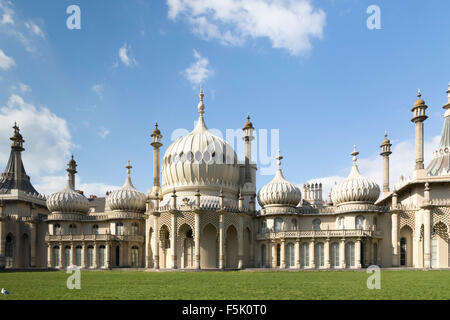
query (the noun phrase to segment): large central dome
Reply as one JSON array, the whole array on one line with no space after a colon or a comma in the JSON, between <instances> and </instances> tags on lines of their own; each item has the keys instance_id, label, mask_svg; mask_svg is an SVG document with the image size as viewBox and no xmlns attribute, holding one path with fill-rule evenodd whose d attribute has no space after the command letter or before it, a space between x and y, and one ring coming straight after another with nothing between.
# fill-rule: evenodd
<instances>
[{"instance_id":1,"label":"large central dome","mask_svg":"<svg viewBox=\"0 0 450 320\"><path fill-rule=\"evenodd\" d=\"M199 95L200 99L198 110L200 115L194 130L187 135L176 140L173 144L169 146L164 155L162 165L162 177L163 181L162 190L163 195L172 192L174 188L178 191L195 191L197 187L204 187L212 191L218 191L221 189L226 192L237 192L239 180L239 165L237 161L237 155L231 146L221 138L212 134L206 127L203 116L204 112L203 95L203 90Z\"/></svg>"}]
</instances>

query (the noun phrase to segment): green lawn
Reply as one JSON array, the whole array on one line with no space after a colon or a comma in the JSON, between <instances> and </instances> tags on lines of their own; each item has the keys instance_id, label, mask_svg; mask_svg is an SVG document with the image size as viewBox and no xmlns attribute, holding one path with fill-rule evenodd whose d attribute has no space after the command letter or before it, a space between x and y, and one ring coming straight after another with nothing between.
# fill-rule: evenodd
<instances>
[{"instance_id":1,"label":"green lawn","mask_svg":"<svg viewBox=\"0 0 450 320\"><path fill-rule=\"evenodd\" d=\"M4 287L13 293L9 295L0 295L0 299L163 299L249 299L253 300L270 299L450 299L450 271L387 271L381 271L381 290L369 290L366 286L367 279L370 275L365 272L338 271L320 272L283 272L265 271L243 272L155 272L133 271L82 271L81 276L81 290L68 290L66 284L68 275L65 271L43 272L0 272L0 288Z\"/></svg>"}]
</instances>

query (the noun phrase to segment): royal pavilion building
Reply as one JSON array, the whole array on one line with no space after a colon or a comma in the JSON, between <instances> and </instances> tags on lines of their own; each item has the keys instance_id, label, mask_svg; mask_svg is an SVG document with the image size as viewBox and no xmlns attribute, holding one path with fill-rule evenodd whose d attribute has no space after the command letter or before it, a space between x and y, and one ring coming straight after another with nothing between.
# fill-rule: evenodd
<instances>
[{"instance_id":1,"label":"royal pavilion building","mask_svg":"<svg viewBox=\"0 0 450 320\"><path fill-rule=\"evenodd\" d=\"M355 145L351 154L353 164L348 177L333 187L328 199L324 199L321 183L306 183L301 187L288 181L289 173L282 170L282 155L277 155L278 167L272 180L257 191L256 176L257 166L251 158L254 128L249 116L243 128L245 159L239 159L235 151L225 140L211 133L206 124L203 90L199 93L198 120L193 130L169 145L161 160L162 134L157 124L151 135L153 151L153 181L147 194L133 187L130 162L126 167L125 183L120 189L107 192L105 197L86 196L76 188L77 165L72 156L67 166L67 182L63 190L47 196L41 195L33 186L22 161L25 142L16 124L13 130L10 158L0 178L0 268L64 268L74 265L87 269L144 268L149 270L184 269L242 269L247 268L308 269L357 269L375 265L383 267L446 268L450 265L449 243L450 213L450 86L448 86L441 140L428 167L424 162L424 128L427 106L420 93L412 108L415 131L415 163L411 179L402 179L391 188L389 184L389 159L392 145L386 134L381 144L380 170L383 176L382 187L364 176L358 167L358 152Z\"/></svg>"}]
</instances>

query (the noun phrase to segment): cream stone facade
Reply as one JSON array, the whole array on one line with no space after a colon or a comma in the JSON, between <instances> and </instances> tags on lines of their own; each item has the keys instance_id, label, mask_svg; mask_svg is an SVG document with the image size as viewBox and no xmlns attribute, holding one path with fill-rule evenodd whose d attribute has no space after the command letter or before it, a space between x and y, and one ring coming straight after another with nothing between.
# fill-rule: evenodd
<instances>
[{"instance_id":1,"label":"cream stone facade","mask_svg":"<svg viewBox=\"0 0 450 320\"><path fill-rule=\"evenodd\" d=\"M240 162L232 147L221 138L212 134L205 124L204 93L200 91L198 108L199 118L193 131L172 143L161 159L162 135L157 124L151 135L153 151L153 185L146 195L133 187L130 162L126 167L127 172L123 188L107 193L105 198L85 197L82 191L76 190L75 178L77 164L73 158L68 163L66 188L45 198L35 190L26 174L21 157L24 141L18 127L14 126L10 158L0 181L0 268L63 268L73 265L88 269L107 269L119 267L131 267L153 269L239 269L248 268L337 269L363 268L372 265L387 267L448 268L450 264L449 232L450 226L450 89L449 85L441 141L428 168L424 167L424 125L427 107L420 94L412 109L415 129L415 165L412 179L398 181L391 192L389 184L389 159L392 145L386 135L381 145L383 189L359 172L356 145L352 153L353 166L347 178L333 187L328 201L323 200L321 183L307 183L301 188L287 181L282 171L282 156L278 154L278 168L272 180L256 192L256 164L250 159L254 128L249 117L244 125L245 159ZM258 200L261 210L255 209Z\"/></svg>"}]
</instances>

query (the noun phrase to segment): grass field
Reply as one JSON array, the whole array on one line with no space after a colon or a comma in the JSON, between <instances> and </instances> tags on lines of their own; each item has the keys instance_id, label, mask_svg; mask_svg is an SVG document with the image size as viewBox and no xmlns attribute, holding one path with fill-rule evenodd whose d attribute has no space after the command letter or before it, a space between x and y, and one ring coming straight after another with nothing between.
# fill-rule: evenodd
<instances>
[{"instance_id":1,"label":"grass field","mask_svg":"<svg viewBox=\"0 0 450 320\"><path fill-rule=\"evenodd\" d=\"M366 284L369 273L353 271L303 272L258 271L250 272L168 272L120 271L82 271L81 276L81 290L68 290L65 284L69 275L64 271L34 272L0 272L0 288L5 288L13 293L9 295L0 295L0 300L13 299L186 299L218 299L223 300L240 299L261 300L280 299L284 300L291 299L450 299L450 271L398 271L382 270L381 275L381 290L368 290Z\"/></svg>"}]
</instances>

